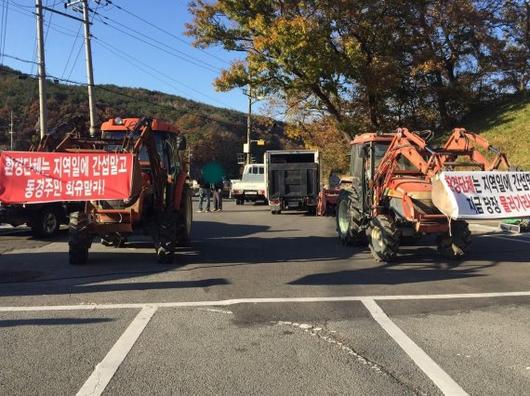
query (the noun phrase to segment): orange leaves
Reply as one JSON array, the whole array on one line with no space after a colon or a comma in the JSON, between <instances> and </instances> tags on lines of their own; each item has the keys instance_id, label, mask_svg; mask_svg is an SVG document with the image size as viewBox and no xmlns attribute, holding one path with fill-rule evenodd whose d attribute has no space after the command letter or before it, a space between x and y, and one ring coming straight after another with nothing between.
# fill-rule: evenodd
<instances>
[{"instance_id":1,"label":"orange leaves","mask_svg":"<svg viewBox=\"0 0 530 396\"><path fill-rule=\"evenodd\" d=\"M425 61L416 65L411 68L411 72L410 74L415 77L421 74L428 74L437 71L442 70L443 66L439 60L433 59L429 59Z\"/></svg>"}]
</instances>

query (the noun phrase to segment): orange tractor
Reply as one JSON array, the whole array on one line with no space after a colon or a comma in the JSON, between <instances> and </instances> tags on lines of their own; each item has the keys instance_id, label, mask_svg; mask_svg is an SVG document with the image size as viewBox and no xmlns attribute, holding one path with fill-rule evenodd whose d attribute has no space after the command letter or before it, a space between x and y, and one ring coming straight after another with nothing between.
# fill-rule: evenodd
<instances>
[{"instance_id":1,"label":"orange tractor","mask_svg":"<svg viewBox=\"0 0 530 396\"><path fill-rule=\"evenodd\" d=\"M455 129L443 147L439 149L432 148L427 142L432 135L431 131L411 132L404 128L399 128L393 133L367 133L356 136L352 142L351 159L351 183L342 186L337 204L336 222L338 235L343 244L350 245L368 244L374 258L379 261L391 262L397 255L400 244L415 241L425 234L436 234L438 249L448 259L460 259L469 251L471 234L467 222L460 219L452 220L442 212L436 203L440 202L439 192L433 190L433 182L442 171L453 171L465 169L488 171L511 168L506 156L481 137L462 129ZM491 152L495 157L489 160L483 152Z\"/></svg>"},{"instance_id":2,"label":"orange tractor","mask_svg":"<svg viewBox=\"0 0 530 396\"><path fill-rule=\"evenodd\" d=\"M50 142L45 139L41 142L40 149L47 148L47 151L84 153L133 153L133 167L128 170L131 174L131 196L124 200L91 201L85 203L84 210L70 214L69 243L69 262L74 265L85 264L88 259L88 252L94 237L99 236L103 244L109 246L121 247L125 245L128 236L140 230L152 236L159 263L171 263L177 246L189 243L191 233L192 217L192 207L191 194L187 182L187 166L183 152L186 147L186 141L176 128L159 120L147 118L116 118L103 123L101 127L101 138L82 138L71 132L52 149Z\"/></svg>"}]
</instances>

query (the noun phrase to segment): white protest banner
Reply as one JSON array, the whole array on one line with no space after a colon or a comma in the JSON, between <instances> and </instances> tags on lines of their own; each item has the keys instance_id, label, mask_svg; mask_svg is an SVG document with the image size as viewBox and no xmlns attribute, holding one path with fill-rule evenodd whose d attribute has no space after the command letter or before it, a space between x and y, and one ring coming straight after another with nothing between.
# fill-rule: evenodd
<instances>
[{"instance_id":1,"label":"white protest banner","mask_svg":"<svg viewBox=\"0 0 530 396\"><path fill-rule=\"evenodd\" d=\"M530 172L473 171L444 171L434 177L432 181L432 200L436 207L444 214L453 219L496 219L530 217Z\"/></svg>"}]
</instances>

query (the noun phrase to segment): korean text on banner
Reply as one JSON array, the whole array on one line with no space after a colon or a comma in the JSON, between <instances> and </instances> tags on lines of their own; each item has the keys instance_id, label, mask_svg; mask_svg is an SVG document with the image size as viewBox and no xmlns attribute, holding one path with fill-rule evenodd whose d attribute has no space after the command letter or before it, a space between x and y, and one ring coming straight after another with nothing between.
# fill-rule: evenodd
<instances>
[{"instance_id":1,"label":"korean text on banner","mask_svg":"<svg viewBox=\"0 0 530 396\"><path fill-rule=\"evenodd\" d=\"M439 174L433 180L432 200L440 211L453 219L494 219L530 217L530 172L475 171L471 172L457 171L447 171Z\"/></svg>"},{"instance_id":2,"label":"korean text on banner","mask_svg":"<svg viewBox=\"0 0 530 396\"><path fill-rule=\"evenodd\" d=\"M0 203L35 203L69 201L112 200L129 198L131 191L131 179L133 160L133 155L129 153L124 154L114 153L75 153L13 152L5 151L0 153Z\"/></svg>"}]
</instances>

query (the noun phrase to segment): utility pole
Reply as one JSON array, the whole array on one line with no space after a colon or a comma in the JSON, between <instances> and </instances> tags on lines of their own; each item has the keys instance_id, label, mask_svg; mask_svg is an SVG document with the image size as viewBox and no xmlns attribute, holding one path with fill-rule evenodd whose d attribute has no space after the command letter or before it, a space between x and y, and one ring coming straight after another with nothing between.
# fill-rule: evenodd
<instances>
[{"instance_id":1,"label":"utility pole","mask_svg":"<svg viewBox=\"0 0 530 396\"><path fill-rule=\"evenodd\" d=\"M13 151L14 145L13 138L14 132L13 127L14 129L13 118L13 111L11 111L10 128L10 150Z\"/></svg>"},{"instance_id":2,"label":"utility pole","mask_svg":"<svg viewBox=\"0 0 530 396\"><path fill-rule=\"evenodd\" d=\"M95 105L94 84L93 69L91 45L90 26L88 0L69 1L65 5L65 7L75 7L79 4L82 4L83 19L81 20L84 26L85 57L86 63L87 81L89 105L90 136L95 136L96 132L96 112ZM78 18L73 17L66 14L61 14L77 20Z\"/></svg>"},{"instance_id":3,"label":"utility pole","mask_svg":"<svg viewBox=\"0 0 530 396\"><path fill-rule=\"evenodd\" d=\"M46 95L46 82L45 59L44 45L43 22L43 11L42 0L36 0L35 4L37 20L37 32L38 54L38 69L39 91L39 127L41 140L47 132L47 118Z\"/></svg>"},{"instance_id":4,"label":"utility pole","mask_svg":"<svg viewBox=\"0 0 530 396\"><path fill-rule=\"evenodd\" d=\"M252 95L251 86L249 83L248 88L248 103L247 126L247 139L246 143L247 151L246 160L246 164L250 164L251 162L251 146L252 114Z\"/></svg>"},{"instance_id":5,"label":"utility pole","mask_svg":"<svg viewBox=\"0 0 530 396\"><path fill-rule=\"evenodd\" d=\"M89 111L90 123L90 136L95 136L96 132L96 113L95 108L94 85L93 73L92 56L91 46L90 31L89 11L88 4L88 0L83 0L83 12L84 26L85 42L86 64L88 84Z\"/></svg>"}]
</instances>

